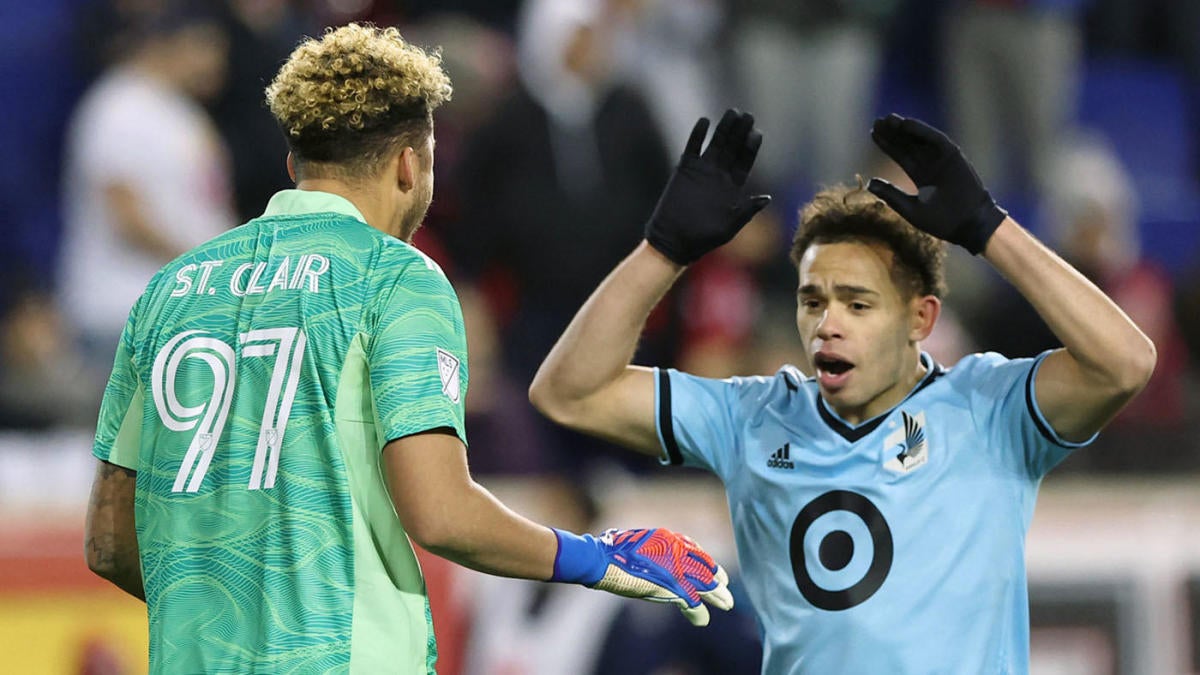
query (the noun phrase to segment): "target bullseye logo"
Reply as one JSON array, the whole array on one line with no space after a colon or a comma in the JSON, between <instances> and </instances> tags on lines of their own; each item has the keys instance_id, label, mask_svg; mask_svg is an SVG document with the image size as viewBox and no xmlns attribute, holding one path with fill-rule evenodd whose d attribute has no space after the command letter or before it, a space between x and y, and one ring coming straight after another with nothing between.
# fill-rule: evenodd
<instances>
[{"instance_id":1,"label":"target bullseye logo","mask_svg":"<svg viewBox=\"0 0 1200 675\"><path fill-rule=\"evenodd\" d=\"M790 533L790 552L794 576L800 593L815 607L831 611L839 611L851 608L867 600L881 587L891 568L893 557L893 542L890 529L880 510L865 496L851 491L835 490L824 493L807 504L796 517Z\"/></svg>"}]
</instances>

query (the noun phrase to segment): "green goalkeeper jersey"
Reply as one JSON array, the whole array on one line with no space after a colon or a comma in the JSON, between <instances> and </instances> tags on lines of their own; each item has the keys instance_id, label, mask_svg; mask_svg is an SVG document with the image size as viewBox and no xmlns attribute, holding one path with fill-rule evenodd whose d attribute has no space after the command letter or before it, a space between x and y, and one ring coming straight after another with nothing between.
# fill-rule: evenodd
<instances>
[{"instance_id":1,"label":"green goalkeeper jersey","mask_svg":"<svg viewBox=\"0 0 1200 675\"><path fill-rule=\"evenodd\" d=\"M449 428L465 441L463 402L467 385L465 333L456 294L437 265L420 251L367 225L350 201L329 193L289 190L275 195L263 216L195 248L159 271L131 312L103 400L94 450L97 458L137 471L136 524L149 618L151 672L180 673L433 673L436 651L427 595L419 565L390 499L381 465L381 449L387 441L432 429Z\"/></svg>"}]
</instances>

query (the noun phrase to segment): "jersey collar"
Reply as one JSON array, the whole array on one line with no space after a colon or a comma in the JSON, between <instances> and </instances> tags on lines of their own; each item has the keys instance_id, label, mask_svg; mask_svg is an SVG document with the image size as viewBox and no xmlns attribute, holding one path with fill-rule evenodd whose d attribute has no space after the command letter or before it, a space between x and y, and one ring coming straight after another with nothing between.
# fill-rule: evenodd
<instances>
[{"instance_id":1,"label":"jersey collar","mask_svg":"<svg viewBox=\"0 0 1200 675\"><path fill-rule=\"evenodd\" d=\"M263 214L264 217L276 216L299 215L330 212L351 217L365 224L366 220L361 213L347 198L331 193L312 190L287 189L277 192L270 200Z\"/></svg>"},{"instance_id":2,"label":"jersey collar","mask_svg":"<svg viewBox=\"0 0 1200 675\"><path fill-rule=\"evenodd\" d=\"M834 431L851 443L856 442L873 431L899 406L933 382L944 373L943 367L932 359L929 354L921 351L920 358L927 371L920 382L897 405L885 412L856 426L852 426L831 410L821 396L818 389L816 393L818 413L822 420Z\"/></svg>"}]
</instances>

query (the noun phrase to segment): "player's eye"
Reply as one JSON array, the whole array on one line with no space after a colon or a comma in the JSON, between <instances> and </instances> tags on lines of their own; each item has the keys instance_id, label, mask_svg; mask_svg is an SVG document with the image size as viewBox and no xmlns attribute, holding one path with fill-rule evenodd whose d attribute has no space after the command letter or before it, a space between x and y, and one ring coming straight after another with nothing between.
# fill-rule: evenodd
<instances>
[{"instance_id":1,"label":"player's eye","mask_svg":"<svg viewBox=\"0 0 1200 675\"><path fill-rule=\"evenodd\" d=\"M850 303L850 308L855 311L864 311L870 308L866 303L856 301Z\"/></svg>"},{"instance_id":2,"label":"player's eye","mask_svg":"<svg viewBox=\"0 0 1200 675\"><path fill-rule=\"evenodd\" d=\"M821 303L819 300L810 298L811 299L802 299L801 304L804 308L809 309L820 309Z\"/></svg>"}]
</instances>

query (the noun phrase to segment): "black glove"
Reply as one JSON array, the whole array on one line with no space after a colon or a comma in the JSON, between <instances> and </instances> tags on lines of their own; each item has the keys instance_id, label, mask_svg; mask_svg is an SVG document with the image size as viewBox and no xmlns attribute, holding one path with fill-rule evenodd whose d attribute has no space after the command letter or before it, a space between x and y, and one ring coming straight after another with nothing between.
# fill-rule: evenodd
<instances>
[{"instance_id":1,"label":"black glove","mask_svg":"<svg viewBox=\"0 0 1200 675\"><path fill-rule=\"evenodd\" d=\"M906 172L919 189L917 195L909 195L882 179L872 177L867 189L881 199L914 226L939 238L962 246L975 255L983 251L989 239L1008 214L996 204L957 145L940 131L918 120L892 114L874 121L871 133L873 141Z\"/></svg>"},{"instance_id":2,"label":"black glove","mask_svg":"<svg viewBox=\"0 0 1200 675\"><path fill-rule=\"evenodd\" d=\"M704 152L700 152L709 124L708 118L701 118L695 125L682 156L646 225L645 239L667 258L680 265L689 265L707 253L731 240L750 219L770 202L770 195L743 196L743 188L762 141L762 134L755 129L752 115L731 109L725 112Z\"/></svg>"}]
</instances>

